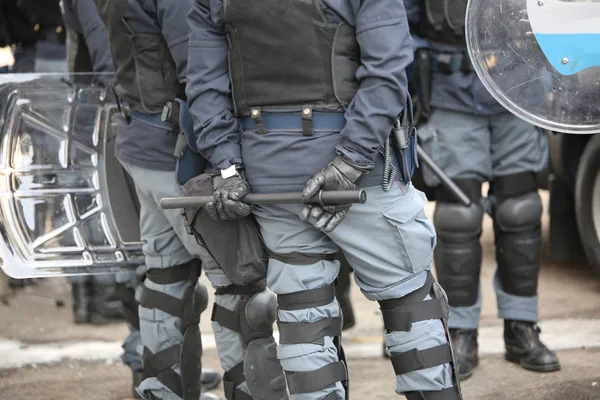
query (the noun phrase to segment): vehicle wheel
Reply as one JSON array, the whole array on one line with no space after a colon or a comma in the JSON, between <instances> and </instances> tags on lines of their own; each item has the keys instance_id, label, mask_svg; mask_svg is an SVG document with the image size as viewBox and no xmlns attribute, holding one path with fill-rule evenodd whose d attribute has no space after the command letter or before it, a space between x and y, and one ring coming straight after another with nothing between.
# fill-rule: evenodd
<instances>
[{"instance_id":1,"label":"vehicle wheel","mask_svg":"<svg viewBox=\"0 0 600 400\"><path fill-rule=\"evenodd\" d=\"M565 184L570 191L574 193L575 187L575 180L579 161L589 139L591 135L578 135L558 133L551 132L547 132L551 173Z\"/></svg>"},{"instance_id":2,"label":"vehicle wheel","mask_svg":"<svg viewBox=\"0 0 600 400\"><path fill-rule=\"evenodd\" d=\"M589 141L582 155L577 172L575 188L575 198L577 223L582 243L583 248L589 262L600 277L600 134L596 134Z\"/></svg>"}]
</instances>

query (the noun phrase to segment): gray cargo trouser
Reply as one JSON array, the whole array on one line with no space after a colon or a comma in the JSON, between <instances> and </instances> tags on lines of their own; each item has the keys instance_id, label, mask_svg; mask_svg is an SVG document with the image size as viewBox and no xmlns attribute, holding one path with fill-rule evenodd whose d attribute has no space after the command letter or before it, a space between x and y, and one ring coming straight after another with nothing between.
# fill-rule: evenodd
<instances>
[{"instance_id":1,"label":"gray cargo trouser","mask_svg":"<svg viewBox=\"0 0 600 400\"><path fill-rule=\"evenodd\" d=\"M496 178L527 172L539 172L546 167L548 156L547 139L543 131L509 113L490 116L478 116L446 110L435 109L429 120L419 127L419 144L452 179L476 179L482 182L492 181ZM494 289L497 297L498 318L522 320L534 322L538 322L538 296L522 297L506 293L501 286L497 270L494 277ZM481 307L481 293L478 294L476 303L469 307L450 307L449 327L460 329L474 329L478 327ZM436 186L441 183L427 168L423 167L424 181L431 186Z\"/></svg>"},{"instance_id":2,"label":"gray cargo trouser","mask_svg":"<svg viewBox=\"0 0 600 400\"><path fill-rule=\"evenodd\" d=\"M436 236L433 226L424 213L425 195L412 186L397 182L389 193L383 192L380 186L367 188L368 200L364 205L353 205L344 221L331 233L326 235L298 217L302 206L256 206L254 214L259 224L266 245L271 252L282 254L299 253L315 255L336 253L341 247L355 271L355 280L364 295L372 301L402 298L423 286L430 267ZM323 260L297 265L272 258L269 262L267 286L279 296L324 287L333 283L339 273L339 261ZM325 335L322 340L279 345L277 350L279 359L288 376L288 384L293 372L314 371L338 361L338 353L332 336ZM385 343L389 353L398 353L427 349L447 343L446 332L440 319L413 322L411 331L393 331L385 333ZM452 369L449 363L396 375L396 393L415 391L438 391L453 386ZM335 299L329 304L307 308L297 307L293 310L279 310L278 315L279 323L312 323L341 316L338 304ZM334 385L323 387L316 391L292 394L293 400L313 400L326 398L345 399L343 385L339 381Z\"/></svg>"},{"instance_id":3,"label":"gray cargo trouser","mask_svg":"<svg viewBox=\"0 0 600 400\"><path fill-rule=\"evenodd\" d=\"M179 210L163 210L159 205L160 198L180 196L180 188L176 181L174 171L158 171L145 169L122 162L123 166L131 176L135 184L140 203L140 227L141 237L144 243L143 249L148 269L166 269L186 263L195 258L200 258L204 264L202 268L214 287L230 285L228 279L203 247L199 245L194 237L186 232L184 221ZM180 329L181 319L157 309L146 308L140 305L139 310L142 345L154 354L182 342L183 336ZM226 371L243 360L243 351L240 336L226 329L219 329L213 325L214 332L222 367ZM144 380L137 390L142 394L149 391L159 398L169 400L181 399L153 376ZM169 295L181 300L188 282L179 282L171 284L158 284L146 279L144 285L149 289ZM238 301L239 296L229 295L220 295L215 298L216 303L233 311ZM170 368L180 375L180 367L178 362Z\"/></svg>"},{"instance_id":4,"label":"gray cargo trouser","mask_svg":"<svg viewBox=\"0 0 600 400\"><path fill-rule=\"evenodd\" d=\"M143 347L140 330L136 327L128 323L129 333L122 346L124 352L121 358L122 362L130 368L134 372L143 370L142 355L143 357ZM135 298L138 303L141 295L142 285L138 283L140 277L144 275L146 269L145 265L137 267L136 271L121 271L115 275L115 279L118 284L125 284L126 288L135 290Z\"/></svg>"}]
</instances>

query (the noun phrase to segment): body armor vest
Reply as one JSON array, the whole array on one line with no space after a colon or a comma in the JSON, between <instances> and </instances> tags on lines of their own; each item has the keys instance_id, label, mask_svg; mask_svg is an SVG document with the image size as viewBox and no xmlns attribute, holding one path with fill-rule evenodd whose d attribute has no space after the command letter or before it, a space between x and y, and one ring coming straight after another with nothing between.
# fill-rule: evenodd
<instances>
[{"instance_id":1,"label":"body armor vest","mask_svg":"<svg viewBox=\"0 0 600 400\"><path fill-rule=\"evenodd\" d=\"M166 103L185 96L184 85L178 81L175 63L171 56L167 45L161 34L144 34L136 33L127 23L124 17L126 6L126 0L95 0L101 17L107 29L113 57L117 65L115 91L118 97L126 102L137 111L146 114L156 114L161 113Z\"/></svg>"},{"instance_id":2,"label":"body armor vest","mask_svg":"<svg viewBox=\"0 0 600 400\"><path fill-rule=\"evenodd\" d=\"M467 4L468 0L421 0L420 5L420 23L418 31L418 35L426 39L437 42L466 47L465 32L465 17Z\"/></svg>"},{"instance_id":3,"label":"body armor vest","mask_svg":"<svg viewBox=\"0 0 600 400\"><path fill-rule=\"evenodd\" d=\"M359 48L353 28L345 23L335 24L328 23L320 8L320 0L225 0L222 15L225 22L229 44L229 68L236 115L247 116L250 109L256 107L265 109L309 106L316 109L337 109L349 104L359 86L355 76L360 55Z\"/></svg>"}]
</instances>

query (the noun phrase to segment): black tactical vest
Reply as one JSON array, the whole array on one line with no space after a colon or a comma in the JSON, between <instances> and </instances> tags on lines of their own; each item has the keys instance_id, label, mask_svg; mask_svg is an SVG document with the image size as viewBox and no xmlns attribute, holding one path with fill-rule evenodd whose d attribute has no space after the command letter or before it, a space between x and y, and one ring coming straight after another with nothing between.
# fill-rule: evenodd
<instances>
[{"instance_id":1,"label":"black tactical vest","mask_svg":"<svg viewBox=\"0 0 600 400\"><path fill-rule=\"evenodd\" d=\"M237 116L247 116L251 108L258 107L263 109L289 107L302 107L309 106L315 109L337 109L348 105L356 92L358 85L355 75L358 65L360 53L353 28L344 23L336 24L328 23L320 8L320 0L225 0L222 15L226 25L229 48L229 70Z\"/></svg>"},{"instance_id":2,"label":"black tactical vest","mask_svg":"<svg viewBox=\"0 0 600 400\"><path fill-rule=\"evenodd\" d=\"M185 87L178 81L175 63L171 56L167 45L161 34L143 34L135 33L127 23L124 17L126 6L126 0L95 0L101 17L107 29L113 57L117 65L115 91L118 97L126 102L137 111L146 114L156 114L161 113L165 104L177 98L185 98Z\"/></svg>"},{"instance_id":3,"label":"black tactical vest","mask_svg":"<svg viewBox=\"0 0 600 400\"><path fill-rule=\"evenodd\" d=\"M420 17L419 36L437 42L455 45L466 46L465 33L465 20L466 8L468 0L421 0L420 5L421 13Z\"/></svg>"}]
</instances>

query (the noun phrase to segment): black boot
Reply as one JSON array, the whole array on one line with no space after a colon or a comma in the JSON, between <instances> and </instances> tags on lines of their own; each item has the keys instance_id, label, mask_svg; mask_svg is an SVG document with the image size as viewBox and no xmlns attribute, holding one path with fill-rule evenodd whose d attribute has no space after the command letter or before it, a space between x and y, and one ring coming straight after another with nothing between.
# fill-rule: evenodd
<instances>
[{"instance_id":1,"label":"black boot","mask_svg":"<svg viewBox=\"0 0 600 400\"><path fill-rule=\"evenodd\" d=\"M117 285L113 283L111 284L100 284L94 281L93 286L93 297L92 306L90 310L90 321L92 324L101 325L125 321L124 320L124 314L123 303L120 297L118 296Z\"/></svg>"},{"instance_id":2,"label":"black boot","mask_svg":"<svg viewBox=\"0 0 600 400\"><path fill-rule=\"evenodd\" d=\"M472 376L473 369L478 366L478 343L477 341L478 333L476 329L449 329L454 352L458 366L459 374L459 379L462 381Z\"/></svg>"},{"instance_id":3,"label":"black boot","mask_svg":"<svg viewBox=\"0 0 600 400\"><path fill-rule=\"evenodd\" d=\"M548 372L560 370L560 364L556 354L547 348L540 340L539 335L541 331L539 327L531 322L512 320L505 320L504 325L504 337L506 352L505 357L509 362L519 363L523 368L538 372Z\"/></svg>"},{"instance_id":4,"label":"black boot","mask_svg":"<svg viewBox=\"0 0 600 400\"><path fill-rule=\"evenodd\" d=\"M91 301L92 289L91 282L85 282L81 283L74 283L71 285L72 289L73 301L73 307L74 323L88 323L90 320L90 315Z\"/></svg>"},{"instance_id":5,"label":"black boot","mask_svg":"<svg viewBox=\"0 0 600 400\"><path fill-rule=\"evenodd\" d=\"M212 390L218 387L221 380L221 375L216 371L209 369L202 369L201 376L202 392Z\"/></svg>"}]
</instances>

